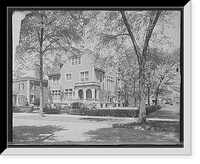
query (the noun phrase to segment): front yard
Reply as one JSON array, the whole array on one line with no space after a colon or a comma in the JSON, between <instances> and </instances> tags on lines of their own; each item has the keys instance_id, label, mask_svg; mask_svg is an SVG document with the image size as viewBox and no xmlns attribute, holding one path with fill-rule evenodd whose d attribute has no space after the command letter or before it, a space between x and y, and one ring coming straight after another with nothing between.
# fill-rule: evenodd
<instances>
[{"instance_id":1,"label":"front yard","mask_svg":"<svg viewBox=\"0 0 200 164\"><path fill-rule=\"evenodd\" d=\"M113 125L117 124L122 125L129 125L138 120L136 118L118 117L106 117L84 116L75 116L64 114L55 115L51 114L46 114L44 118L39 117L38 113L14 113L13 116L13 143L11 144L18 145L132 145L145 144L149 145L153 144L158 145L180 145L181 143L179 140L180 131L179 122L177 119L175 121L159 120L153 120L154 118L158 118L159 114L153 113L156 117L151 116L148 121L148 123L157 128L148 130L144 130L136 129L128 127L114 127ZM167 111L167 109L161 110L159 112ZM174 115L170 117L168 114L169 118L173 118ZM166 130L167 129L173 129L175 130ZM162 129L164 126L164 130Z\"/></svg>"}]
</instances>

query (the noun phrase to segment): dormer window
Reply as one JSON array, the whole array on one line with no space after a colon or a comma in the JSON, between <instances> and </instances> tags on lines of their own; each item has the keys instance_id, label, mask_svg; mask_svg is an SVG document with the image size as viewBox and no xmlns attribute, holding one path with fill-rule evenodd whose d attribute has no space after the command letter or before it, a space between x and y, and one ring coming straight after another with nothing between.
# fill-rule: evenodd
<instances>
[{"instance_id":1,"label":"dormer window","mask_svg":"<svg viewBox=\"0 0 200 164\"><path fill-rule=\"evenodd\" d=\"M77 65L81 64L81 57L74 57L70 60L72 60L72 65Z\"/></svg>"}]
</instances>

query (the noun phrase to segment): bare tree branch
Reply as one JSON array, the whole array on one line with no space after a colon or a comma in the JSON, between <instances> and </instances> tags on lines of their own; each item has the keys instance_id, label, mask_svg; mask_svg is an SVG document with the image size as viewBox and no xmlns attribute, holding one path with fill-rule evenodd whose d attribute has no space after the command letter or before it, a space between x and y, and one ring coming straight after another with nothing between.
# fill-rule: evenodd
<instances>
[{"instance_id":1,"label":"bare tree branch","mask_svg":"<svg viewBox=\"0 0 200 164\"><path fill-rule=\"evenodd\" d=\"M140 51L135 39L135 37L134 37L129 24L128 23L126 16L124 12L125 11L120 11L125 25L127 29L131 39L134 46L134 49L138 59L139 64L141 61Z\"/></svg>"},{"instance_id":2,"label":"bare tree branch","mask_svg":"<svg viewBox=\"0 0 200 164\"><path fill-rule=\"evenodd\" d=\"M150 39L154 28L157 22L162 11L160 10L158 11L156 11L156 15L154 19L154 17L155 13L154 15L154 10L152 13L150 17L150 19L146 34L144 43L143 50L142 54L144 58L146 58L146 54L149 42Z\"/></svg>"}]
</instances>

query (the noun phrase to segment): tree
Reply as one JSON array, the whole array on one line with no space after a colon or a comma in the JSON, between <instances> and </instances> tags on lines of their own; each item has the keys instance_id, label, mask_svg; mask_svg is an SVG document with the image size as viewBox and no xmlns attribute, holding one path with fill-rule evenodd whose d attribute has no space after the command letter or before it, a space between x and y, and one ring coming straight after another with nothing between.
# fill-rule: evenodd
<instances>
[{"instance_id":1,"label":"tree","mask_svg":"<svg viewBox=\"0 0 200 164\"><path fill-rule=\"evenodd\" d=\"M148 50L150 40L154 29L162 12L161 10L157 11L125 11L116 11L103 13L102 16L105 19L101 22L105 22L103 28L102 32L100 32L100 36L101 44L106 46L106 48L111 48L108 53L112 53L112 49L114 55L117 52L120 56L120 50L130 48L130 47L134 49L133 55L136 55L137 59L138 66L139 72L139 98L140 104L139 111L140 109L139 116L139 121L142 123L146 123L146 116L145 93L146 90L145 85L145 70L146 58ZM97 18L101 20L101 18ZM105 20L106 17L106 22ZM131 45L130 43L131 40Z\"/></svg>"},{"instance_id":2,"label":"tree","mask_svg":"<svg viewBox=\"0 0 200 164\"><path fill-rule=\"evenodd\" d=\"M179 49L173 50L175 51L170 53L168 52L164 52L156 48L149 50L149 54L147 58L146 71L146 79L147 83L146 84L148 98L149 100L150 95L154 95L155 99L155 105L157 105L158 96L162 94L163 96L166 94L171 92L170 89L171 87L175 86L179 88L180 88L180 79L179 74L177 70L179 70L179 63L180 53Z\"/></svg>"},{"instance_id":3,"label":"tree","mask_svg":"<svg viewBox=\"0 0 200 164\"><path fill-rule=\"evenodd\" d=\"M138 78L138 69L136 65L136 59L134 55L132 55L134 52L134 50L130 49L126 50L118 57L117 63L118 75L122 83L122 88L120 88L124 91L123 94L125 107L129 105L129 97L132 97L136 98L136 86L135 84ZM131 88L133 89L130 89ZM131 96L132 95L134 96Z\"/></svg>"},{"instance_id":4,"label":"tree","mask_svg":"<svg viewBox=\"0 0 200 164\"><path fill-rule=\"evenodd\" d=\"M135 38L131 29L131 27L127 20L127 18L124 11L121 11L121 14L125 25L127 29L129 35L133 44L134 49L138 60L139 71L140 87L140 105L139 110L140 108L139 115L139 119L141 123L146 123L146 112L145 93L145 69L146 59L149 43L152 33L157 22L159 18L162 11L158 10L160 11L150 11L148 14L149 17L148 26L146 30L145 37L142 48L139 48L138 44L135 39Z\"/></svg>"},{"instance_id":5,"label":"tree","mask_svg":"<svg viewBox=\"0 0 200 164\"><path fill-rule=\"evenodd\" d=\"M174 86L174 85L178 85L180 89L180 85L179 71L179 58L180 54L179 50L177 50L172 53L168 54L164 53L161 55L160 53L159 57L157 56L158 61L157 66L155 70L155 73L154 80L156 84L155 87L155 105L157 105L157 100L159 95L164 93L165 91L165 94L169 92L170 92L170 88Z\"/></svg>"},{"instance_id":6,"label":"tree","mask_svg":"<svg viewBox=\"0 0 200 164\"><path fill-rule=\"evenodd\" d=\"M25 18L22 22L20 34L20 42L18 50L18 54L24 56L28 57L30 59L32 58L31 62L35 65L39 67L40 91L40 116L43 116L43 78L44 74L43 69L44 65L43 58L50 53L59 52L65 53L69 52L78 52L78 48L74 45L81 42L83 33L82 32L83 27L86 20L82 11L61 11L55 10L51 11L47 10L34 10L36 11L31 11L27 14L26 14Z\"/></svg>"}]
</instances>

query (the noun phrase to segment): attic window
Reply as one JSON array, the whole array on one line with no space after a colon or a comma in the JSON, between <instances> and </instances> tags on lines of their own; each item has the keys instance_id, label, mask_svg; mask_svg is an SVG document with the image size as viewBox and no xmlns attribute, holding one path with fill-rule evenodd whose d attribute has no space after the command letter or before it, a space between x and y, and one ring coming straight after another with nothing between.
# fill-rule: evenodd
<instances>
[{"instance_id":1,"label":"attic window","mask_svg":"<svg viewBox=\"0 0 200 164\"><path fill-rule=\"evenodd\" d=\"M72 60L72 65L77 65L81 64L81 57L73 57Z\"/></svg>"}]
</instances>

